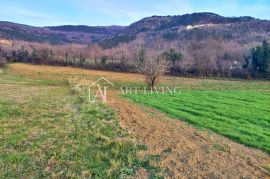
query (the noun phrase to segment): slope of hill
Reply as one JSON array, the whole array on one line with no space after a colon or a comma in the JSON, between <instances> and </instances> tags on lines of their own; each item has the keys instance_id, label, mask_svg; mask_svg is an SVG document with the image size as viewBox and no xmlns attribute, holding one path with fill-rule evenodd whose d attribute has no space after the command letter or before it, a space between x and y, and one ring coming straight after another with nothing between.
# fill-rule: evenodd
<instances>
[{"instance_id":1,"label":"slope of hill","mask_svg":"<svg viewBox=\"0 0 270 179\"><path fill-rule=\"evenodd\" d=\"M216 24L238 23L243 22L248 22L257 20L251 17L237 17L239 18L233 17L225 17L212 13L194 13L192 14L187 14L179 16L154 16L146 18L143 19L130 25L129 28L131 31L136 32L148 31L152 30L157 31L168 29L170 29L182 26L194 25L211 23Z\"/></svg>"},{"instance_id":2,"label":"slope of hill","mask_svg":"<svg viewBox=\"0 0 270 179\"><path fill-rule=\"evenodd\" d=\"M124 31L125 27L123 26L100 26L94 27L96 26L91 27L91 26L80 25L76 26L72 25L65 25L61 26L56 26L46 27L53 31L71 32L91 33L102 34L109 34L113 35L118 34Z\"/></svg>"},{"instance_id":3,"label":"slope of hill","mask_svg":"<svg viewBox=\"0 0 270 179\"><path fill-rule=\"evenodd\" d=\"M102 40L111 37L120 33L123 31L124 27L118 26L102 27L78 26L71 26L71 25L51 27L35 27L26 25L18 24L10 22L0 21L0 37L12 40L20 40L32 42L38 42L43 43L47 42L51 44L65 44L70 43L87 44Z\"/></svg>"},{"instance_id":4,"label":"slope of hill","mask_svg":"<svg viewBox=\"0 0 270 179\"><path fill-rule=\"evenodd\" d=\"M225 17L212 13L194 13L192 14L187 14L179 16L154 16L145 18L128 26L87 26L81 25L75 26L69 25L50 27L36 27L19 24L8 22L0 22L0 37L15 40L19 40L35 42L47 42L53 44L65 44L69 43L88 44L99 42L100 44L104 44L116 41L110 45L102 45L106 48L116 46L120 43L129 42L133 40L139 33L150 33L154 36L161 37L165 40L175 40L179 39L183 40L188 39L193 36L202 36L207 39L209 36L218 35L230 40L240 40L240 43L248 43L248 40L253 32L256 32L257 37L254 39L259 41L263 38L269 36L270 28L270 21L262 20L249 17ZM186 27L196 26L201 28L188 29ZM208 26L203 26L203 24L215 24Z\"/></svg>"}]
</instances>

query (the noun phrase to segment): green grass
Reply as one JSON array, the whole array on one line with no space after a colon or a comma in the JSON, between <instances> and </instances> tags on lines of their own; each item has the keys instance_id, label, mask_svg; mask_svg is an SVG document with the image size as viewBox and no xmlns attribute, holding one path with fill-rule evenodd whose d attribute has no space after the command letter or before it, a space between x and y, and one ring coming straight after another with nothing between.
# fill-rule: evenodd
<instances>
[{"instance_id":1,"label":"green grass","mask_svg":"<svg viewBox=\"0 0 270 179\"><path fill-rule=\"evenodd\" d=\"M122 129L112 109L103 104L90 104L85 102L86 97L69 87L67 79L76 76L95 81L99 76L84 75L75 73L62 74L55 70L48 72L31 72L31 65L28 70L19 72L6 69L0 74L0 178L49 178L53 177L60 178L121 178L125 178L135 173L138 168L145 168L154 177L163 172L152 164L158 160L159 156L147 156L143 159L138 159L135 154L140 150L147 150L146 146L132 143L126 131ZM172 117L187 121L200 128L209 129L246 145L261 149L269 153L270 149L269 133L270 125L270 103L270 83L266 81L222 80L178 78L167 77L166 81L159 86L181 87L182 94L164 95L126 95L131 99L149 106L156 108ZM122 86L144 88L145 84L141 82L124 82L112 80L118 91ZM228 146L218 144L213 146L214 150L226 151Z\"/></svg>"},{"instance_id":2,"label":"green grass","mask_svg":"<svg viewBox=\"0 0 270 179\"><path fill-rule=\"evenodd\" d=\"M238 90L234 90L214 91L216 90L206 91L187 90L182 92L179 94L150 94L146 95L140 94L130 94L125 96L132 100L155 108L165 113L174 118L184 120L198 127L202 128L209 129L219 134L221 134L233 140L255 148L262 149L270 154L270 92L242 91Z\"/></svg>"},{"instance_id":3,"label":"green grass","mask_svg":"<svg viewBox=\"0 0 270 179\"><path fill-rule=\"evenodd\" d=\"M49 178L53 177L60 178L124 178L134 175L139 168L145 168L154 176L161 171L152 165L153 160L148 158L139 160L137 157L137 152L142 150L140 144L138 147L130 139L127 132L119 126L119 122L113 110L104 104L96 103L88 103L81 99L78 94L74 93L66 83L56 83L52 80L34 79L17 76L8 71L0 75L1 96L0 101L0 178Z\"/></svg>"}]
</instances>

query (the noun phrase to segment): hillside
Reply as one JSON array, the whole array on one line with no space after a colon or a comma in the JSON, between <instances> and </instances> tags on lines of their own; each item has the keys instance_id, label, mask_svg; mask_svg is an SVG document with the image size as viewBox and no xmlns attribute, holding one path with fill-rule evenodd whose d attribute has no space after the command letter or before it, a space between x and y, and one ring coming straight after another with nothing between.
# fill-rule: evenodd
<instances>
[{"instance_id":1,"label":"hillside","mask_svg":"<svg viewBox=\"0 0 270 179\"><path fill-rule=\"evenodd\" d=\"M134 23L129 26L129 30L134 31L132 32L152 31L156 31L173 29L181 27L185 27L189 25L208 24L208 23L217 24L239 23L255 21L257 19L255 19L251 17L225 17L212 13L195 13L191 14L187 14L179 16L154 16L146 18Z\"/></svg>"},{"instance_id":2,"label":"hillside","mask_svg":"<svg viewBox=\"0 0 270 179\"><path fill-rule=\"evenodd\" d=\"M153 37L160 37L165 40L188 40L195 36L199 38L207 38L210 36L221 36L228 40L236 40L240 43L245 44L250 42L251 34L254 41L260 41L265 38L269 37L270 27L270 21L262 20L249 17L225 17L211 13L195 13L178 16L154 16L145 18L128 26L90 26L80 25L76 26L70 25L47 27L36 27L8 22L0 21L0 38L3 38L13 40L19 40L42 43L47 42L53 44L66 44L70 43L85 44L90 44L99 42L104 48L110 48L116 46L120 43L129 42L135 39L137 35L142 33L147 34L145 41L146 41ZM187 28L191 26L196 26L199 28Z\"/></svg>"}]
</instances>

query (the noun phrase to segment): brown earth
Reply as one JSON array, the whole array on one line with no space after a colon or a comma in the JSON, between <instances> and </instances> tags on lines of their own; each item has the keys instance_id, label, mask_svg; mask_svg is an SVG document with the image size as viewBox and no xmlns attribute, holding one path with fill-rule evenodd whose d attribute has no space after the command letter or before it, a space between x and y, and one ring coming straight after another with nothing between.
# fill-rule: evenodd
<instances>
[{"instance_id":1,"label":"brown earth","mask_svg":"<svg viewBox=\"0 0 270 179\"><path fill-rule=\"evenodd\" d=\"M166 178L252 178L270 178L269 172L270 156L260 151L249 148L231 141L224 137L205 131L201 131L179 120L169 118L157 111L149 108L138 106L119 97L116 92L111 91L110 97L114 99L114 103L109 104L116 109L122 127L128 129L129 133L140 143L146 144L149 150L140 153L141 157L151 154L159 154L161 161L156 164L163 169ZM146 173L144 172L140 172L140 178L146 178Z\"/></svg>"}]
</instances>

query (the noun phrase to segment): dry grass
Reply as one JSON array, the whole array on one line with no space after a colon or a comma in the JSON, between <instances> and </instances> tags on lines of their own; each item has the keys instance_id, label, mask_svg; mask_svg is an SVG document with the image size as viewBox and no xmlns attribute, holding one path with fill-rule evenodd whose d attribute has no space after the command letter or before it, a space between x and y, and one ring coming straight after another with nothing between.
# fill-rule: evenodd
<instances>
[{"instance_id":1,"label":"dry grass","mask_svg":"<svg viewBox=\"0 0 270 179\"><path fill-rule=\"evenodd\" d=\"M145 81L143 75L140 75L132 73L126 73L110 72L98 71L79 69L78 68L64 67L43 66L39 65L32 65L16 63L17 64L13 64L9 65L9 67L13 72L27 76L29 76L32 78L41 79L39 78L46 79L51 79L55 80L57 79L62 80L67 78L74 77L74 75L78 76L82 76L86 79L90 79L94 77L97 77L102 76L116 81L131 82L141 82Z\"/></svg>"},{"instance_id":2,"label":"dry grass","mask_svg":"<svg viewBox=\"0 0 270 179\"><path fill-rule=\"evenodd\" d=\"M49 66L33 65L16 63L9 65L10 70L14 73L21 75L30 77L32 79L44 79L62 82L69 79L75 77L91 81L95 80L100 77L105 77L111 81L117 86L143 86L145 80L144 76L140 74L130 73L125 73L111 72L101 71L87 70L75 68L65 67L57 67ZM161 86L175 86L181 89L214 90L265 90L270 91L270 81L254 81L246 80L210 79L193 78L171 77L166 76L161 79Z\"/></svg>"}]
</instances>

